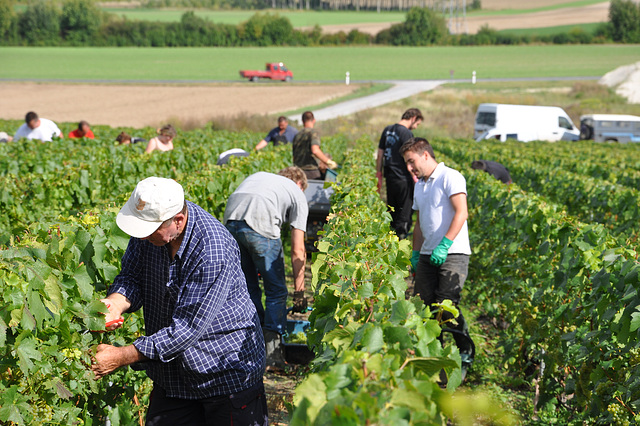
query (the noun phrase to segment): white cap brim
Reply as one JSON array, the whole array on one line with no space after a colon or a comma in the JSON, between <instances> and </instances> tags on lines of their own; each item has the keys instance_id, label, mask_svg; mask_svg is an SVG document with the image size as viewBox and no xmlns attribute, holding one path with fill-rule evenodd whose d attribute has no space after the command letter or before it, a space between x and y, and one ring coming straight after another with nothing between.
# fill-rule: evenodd
<instances>
[{"instance_id":1,"label":"white cap brim","mask_svg":"<svg viewBox=\"0 0 640 426\"><path fill-rule=\"evenodd\" d=\"M162 224L162 222L152 221L146 221L138 217L133 213L131 199L127 201L118 214L116 218L116 223L121 230L131 236L137 238L144 238L149 236L155 232Z\"/></svg>"}]
</instances>

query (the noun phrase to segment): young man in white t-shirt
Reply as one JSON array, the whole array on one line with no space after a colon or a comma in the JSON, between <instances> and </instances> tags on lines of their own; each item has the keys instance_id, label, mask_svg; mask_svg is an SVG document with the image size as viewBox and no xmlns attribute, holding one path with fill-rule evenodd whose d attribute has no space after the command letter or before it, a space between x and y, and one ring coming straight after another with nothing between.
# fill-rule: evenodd
<instances>
[{"instance_id":1,"label":"young man in white t-shirt","mask_svg":"<svg viewBox=\"0 0 640 426\"><path fill-rule=\"evenodd\" d=\"M26 114L25 123L21 125L14 136L14 140L17 141L20 139L25 138L30 140L35 139L45 142L51 142L53 137L63 138L63 134L58 127L53 121L43 118L39 118L35 112L31 111Z\"/></svg>"},{"instance_id":2,"label":"young man in white t-shirt","mask_svg":"<svg viewBox=\"0 0 640 426\"><path fill-rule=\"evenodd\" d=\"M416 273L415 280L414 295L419 295L427 306L448 299L458 306L464 282L468 273L469 257L471 253L468 234L467 221L468 216L466 182L461 173L436 161L433 149L427 140L422 138L412 138L403 145L400 150L409 171L418 178L414 191L413 210L417 211L413 237L413 246L412 265ZM468 355L472 355L472 342L459 335L453 334L464 361L470 362ZM463 316L461 313L456 320L458 324L453 327L468 338L468 330Z\"/></svg>"}]
</instances>

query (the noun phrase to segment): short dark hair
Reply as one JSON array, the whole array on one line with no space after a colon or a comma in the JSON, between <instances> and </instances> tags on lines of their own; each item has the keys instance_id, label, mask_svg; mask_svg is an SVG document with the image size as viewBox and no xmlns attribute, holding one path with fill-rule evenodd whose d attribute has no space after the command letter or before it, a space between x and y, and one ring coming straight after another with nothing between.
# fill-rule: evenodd
<instances>
[{"instance_id":1,"label":"short dark hair","mask_svg":"<svg viewBox=\"0 0 640 426\"><path fill-rule=\"evenodd\" d=\"M403 120L407 120L415 117L423 122L424 120L423 116L420 110L416 108L410 108L404 112L401 118Z\"/></svg>"},{"instance_id":2,"label":"short dark hair","mask_svg":"<svg viewBox=\"0 0 640 426\"><path fill-rule=\"evenodd\" d=\"M177 132L175 128L174 128L172 124L166 124L157 130L157 135L167 136L173 139L177 136Z\"/></svg>"},{"instance_id":3,"label":"short dark hair","mask_svg":"<svg viewBox=\"0 0 640 426\"><path fill-rule=\"evenodd\" d=\"M84 120L83 120L78 123L78 130L82 130L82 128L85 124L88 127L90 127L88 122Z\"/></svg>"},{"instance_id":4,"label":"short dark hair","mask_svg":"<svg viewBox=\"0 0 640 426\"><path fill-rule=\"evenodd\" d=\"M288 122L288 119L284 116L279 116L277 120L278 122L279 123L284 122Z\"/></svg>"},{"instance_id":5,"label":"short dark hair","mask_svg":"<svg viewBox=\"0 0 640 426\"><path fill-rule=\"evenodd\" d=\"M305 111L302 115L302 120L303 124L308 122L314 120L314 116L312 112L310 111Z\"/></svg>"},{"instance_id":6,"label":"short dark hair","mask_svg":"<svg viewBox=\"0 0 640 426\"><path fill-rule=\"evenodd\" d=\"M126 142L124 141L131 141L131 136L125 132L121 132L116 138L117 139L115 140L121 144Z\"/></svg>"},{"instance_id":7,"label":"short dark hair","mask_svg":"<svg viewBox=\"0 0 640 426\"><path fill-rule=\"evenodd\" d=\"M427 140L423 138L418 137L414 137L405 142L400 148L399 151L402 156L404 153L410 151L418 154L422 154L426 151L435 161L436 157L433 148Z\"/></svg>"},{"instance_id":8,"label":"short dark hair","mask_svg":"<svg viewBox=\"0 0 640 426\"><path fill-rule=\"evenodd\" d=\"M25 121L27 124L34 120L36 120L39 118L37 114L38 113L32 112L34 111L30 111L26 114L25 119Z\"/></svg>"},{"instance_id":9,"label":"short dark hair","mask_svg":"<svg viewBox=\"0 0 640 426\"><path fill-rule=\"evenodd\" d=\"M486 164L484 160L474 160L471 165L472 169L486 171Z\"/></svg>"}]
</instances>

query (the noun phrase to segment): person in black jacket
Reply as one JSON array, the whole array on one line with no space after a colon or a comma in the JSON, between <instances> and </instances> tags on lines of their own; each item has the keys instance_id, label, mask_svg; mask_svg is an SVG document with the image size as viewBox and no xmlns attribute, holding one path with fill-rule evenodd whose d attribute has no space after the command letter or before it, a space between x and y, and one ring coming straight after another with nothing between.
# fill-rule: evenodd
<instances>
[{"instance_id":1,"label":"person in black jacket","mask_svg":"<svg viewBox=\"0 0 640 426\"><path fill-rule=\"evenodd\" d=\"M381 192L383 171L387 190L387 204L391 207L390 211L392 218L391 227L401 239L405 238L412 226L412 210L414 181L406 166L403 158L399 152L400 147L413 136L412 130L416 129L423 120L423 116L418 108L410 108L404 112L399 122L385 127L381 135L377 154L376 168L378 183L378 191Z\"/></svg>"},{"instance_id":2,"label":"person in black jacket","mask_svg":"<svg viewBox=\"0 0 640 426\"><path fill-rule=\"evenodd\" d=\"M506 184L511 184L512 180L509 172L507 168L501 164L497 162L485 160L474 160L471 165L472 169L482 170L490 174L495 178Z\"/></svg>"}]
</instances>

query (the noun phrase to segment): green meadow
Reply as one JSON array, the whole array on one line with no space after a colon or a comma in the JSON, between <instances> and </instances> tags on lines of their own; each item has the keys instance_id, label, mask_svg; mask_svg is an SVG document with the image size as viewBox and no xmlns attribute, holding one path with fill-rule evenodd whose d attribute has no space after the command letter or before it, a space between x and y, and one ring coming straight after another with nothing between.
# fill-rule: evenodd
<instances>
[{"instance_id":1,"label":"green meadow","mask_svg":"<svg viewBox=\"0 0 640 426\"><path fill-rule=\"evenodd\" d=\"M582 7L604 2L601 0L579 0L577 1L573 1L541 7L521 8L517 8L497 10L489 10L483 9L468 12L468 15L481 16L506 15L523 14L570 8ZM535 2L528 2L534 7Z\"/></svg>"},{"instance_id":2,"label":"green meadow","mask_svg":"<svg viewBox=\"0 0 640 426\"><path fill-rule=\"evenodd\" d=\"M232 24L236 25L247 20L257 12L275 14L288 18L294 27L298 27L350 24L373 23L396 23L404 21L407 12L395 11L382 11L378 13L374 11L323 11L284 9L275 9L259 11L251 10L234 10L226 11L202 9L193 9L194 13L200 17L218 23ZM104 10L119 16L124 16L129 20L136 20L170 22L179 22L186 9L153 9L131 8L102 8ZM593 4L602 3L602 0L580 0L542 7L517 8L498 10L489 10L483 9L475 11L467 11L467 16L485 16L523 14L568 8L589 6Z\"/></svg>"},{"instance_id":3,"label":"green meadow","mask_svg":"<svg viewBox=\"0 0 640 426\"><path fill-rule=\"evenodd\" d=\"M97 81L125 80L133 82L186 80L201 81L241 81L238 71L242 69L263 69L265 62L282 61L294 72L295 81L323 81L342 80L348 70L353 81L362 81L395 79L450 79L450 70L454 70L454 79L471 78L472 71L477 71L477 78L528 78L600 76L619 66L637 62L639 45L529 45L521 46L443 47L291 47L229 48L62 48L0 47L0 79L10 80L33 79L72 81L90 80Z\"/></svg>"},{"instance_id":4,"label":"green meadow","mask_svg":"<svg viewBox=\"0 0 640 426\"><path fill-rule=\"evenodd\" d=\"M236 25L247 20L257 12L276 14L288 18L294 27L304 27L316 25L332 25L388 22L392 23L404 21L407 12L391 11L382 11L378 13L374 11L362 11L358 12L345 10L334 11L326 10L321 11L309 10L281 9L269 9L261 11L249 10L222 10L192 9L197 16L213 22ZM480 16L509 15L540 12L567 8L588 6L593 4L602 3L602 0L580 0L542 7L530 7L535 3L531 2L524 4L516 1L511 8L499 10L488 10L484 9L467 11L467 16ZM107 12L120 16L124 16L129 20L171 22L178 22L187 9L144 9L122 8L102 8Z\"/></svg>"},{"instance_id":5,"label":"green meadow","mask_svg":"<svg viewBox=\"0 0 640 426\"><path fill-rule=\"evenodd\" d=\"M525 28L501 30L500 33L508 34L512 34L520 36L549 36L564 33L568 33L572 30L578 29L584 32L593 34L602 23L592 23L590 24L570 25L536 28Z\"/></svg>"},{"instance_id":6,"label":"green meadow","mask_svg":"<svg viewBox=\"0 0 640 426\"><path fill-rule=\"evenodd\" d=\"M379 13L372 11L313 11L284 9L258 11L254 10L242 10L220 11L201 9L194 9L195 15L212 22L236 25L247 20L257 13L264 13L275 14L288 18L293 27L302 27L318 25L322 26L329 25L372 23L396 23L404 21L407 12L391 12L387 11ZM129 20L172 22L179 22L186 10L176 9L132 9L123 8L119 9L103 9L118 16L124 16Z\"/></svg>"}]
</instances>

